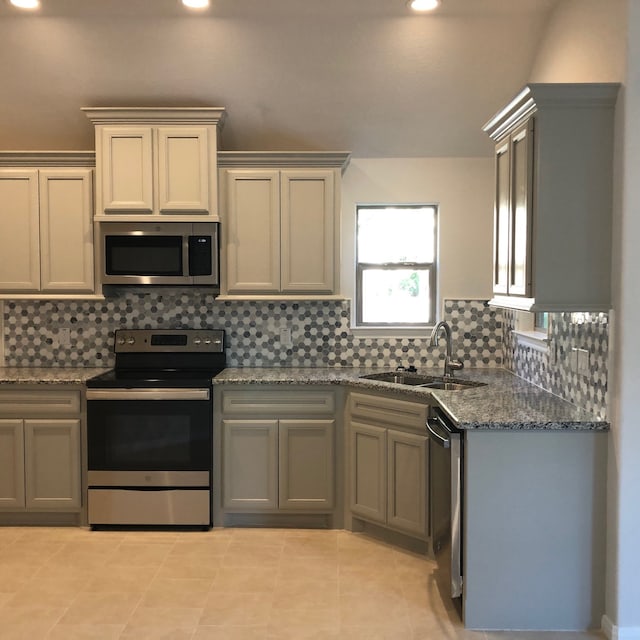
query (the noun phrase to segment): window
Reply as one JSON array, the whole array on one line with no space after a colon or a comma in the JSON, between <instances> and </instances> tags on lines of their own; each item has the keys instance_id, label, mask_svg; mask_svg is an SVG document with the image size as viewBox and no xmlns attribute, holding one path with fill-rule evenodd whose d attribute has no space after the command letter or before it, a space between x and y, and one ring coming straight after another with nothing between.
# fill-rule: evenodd
<instances>
[{"instance_id":1,"label":"window","mask_svg":"<svg viewBox=\"0 0 640 640\"><path fill-rule=\"evenodd\" d=\"M436 288L437 208L432 205L398 205L394 206L358 206L357 211L356 269L356 325L360 327L383 326L424 327L435 324L436 304Z\"/></svg>"}]
</instances>

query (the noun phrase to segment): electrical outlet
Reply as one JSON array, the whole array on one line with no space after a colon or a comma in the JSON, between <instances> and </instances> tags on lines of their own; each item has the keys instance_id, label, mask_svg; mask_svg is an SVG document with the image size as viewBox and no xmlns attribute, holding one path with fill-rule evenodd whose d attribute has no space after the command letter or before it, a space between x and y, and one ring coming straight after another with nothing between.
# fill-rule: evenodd
<instances>
[{"instance_id":1,"label":"electrical outlet","mask_svg":"<svg viewBox=\"0 0 640 640\"><path fill-rule=\"evenodd\" d=\"M66 346L70 345L70 329L66 328L61 328L63 329L59 329L58 337L58 341L59 345Z\"/></svg>"},{"instance_id":2,"label":"electrical outlet","mask_svg":"<svg viewBox=\"0 0 640 640\"><path fill-rule=\"evenodd\" d=\"M292 333L290 328L280 328L280 343L284 346L292 346Z\"/></svg>"},{"instance_id":3,"label":"electrical outlet","mask_svg":"<svg viewBox=\"0 0 640 640\"><path fill-rule=\"evenodd\" d=\"M569 356L569 369L574 372L578 372L578 349L572 346Z\"/></svg>"},{"instance_id":4,"label":"electrical outlet","mask_svg":"<svg viewBox=\"0 0 640 640\"><path fill-rule=\"evenodd\" d=\"M584 375L588 374L590 370L590 362L589 351L585 349L577 349L577 372Z\"/></svg>"},{"instance_id":5,"label":"electrical outlet","mask_svg":"<svg viewBox=\"0 0 640 640\"><path fill-rule=\"evenodd\" d=\"M557 344L553 341L549 341L548 345L549 363L551 365L556 365L558 359Z\"/></svg>"}]
</instances>

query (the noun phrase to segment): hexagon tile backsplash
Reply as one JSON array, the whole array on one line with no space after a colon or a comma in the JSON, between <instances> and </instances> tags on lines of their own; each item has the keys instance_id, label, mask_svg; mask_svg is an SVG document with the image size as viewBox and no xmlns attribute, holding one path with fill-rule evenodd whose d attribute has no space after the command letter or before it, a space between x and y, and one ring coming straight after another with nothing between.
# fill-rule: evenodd
<instances>
[{"instance_id":1,"label":"hexagon tile backsplash","mask_svg":"<svg viewBox=\"0 0 640 640\"><path fill-rule=\"evenodd\" d=\"M5 366L113 366L113 334L117 328L223 328L226 333L227 361L229 366L284 366L288 367L329 366L354 367L413 365L417 367L440 367L444 356L444 344L430 347L428 332L421 338L375 338L355 336L350 329L350 301L292 301L280 302L218 301L201 289L182 291L171 289L114 289L104 301L59 300L39 301L5 301L3 314ZM506 367L525 379L602 416L606 413L608 326L607 314L552 314L551 335L558 348L558 362L551 366L548 355L517 344L512 333L515 326L515 312L490 308L483 300L445 300L443 317L452 327L455 356L463 360L467 367ZM568 369L566 356L573 345L590 351L590 376L580 375ZM281 329L291 330L291 344L281 344Z\"/></svg>"}]
</instances>

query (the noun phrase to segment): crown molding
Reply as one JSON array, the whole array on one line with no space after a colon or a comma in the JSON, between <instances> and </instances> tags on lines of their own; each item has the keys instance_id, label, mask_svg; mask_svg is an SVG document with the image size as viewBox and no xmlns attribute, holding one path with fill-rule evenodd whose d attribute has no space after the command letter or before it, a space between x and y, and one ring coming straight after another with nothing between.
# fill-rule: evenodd
<instances>
[{"instance_id":1,"label":"crown molding","mask_svg":"<svg viewBox=\"0 0 640 640\"><path fill-rule=\"evenodd\" d=\"M226 116L226 110L222 107L83 107L82 110L90 121L95 125L128 124L166 125L189 124L214 125L221 129Z\"/></svg>"},{"instance_id":2,"label":"crown molding","mask_svg":"<svg viewBox=\"0 0 640 640\"><path fill-rule=\"evenodd\" d=\"M231 151L218 151L218 168L276 168L289 167L338 168L344 171L348 165L352 154L345 151Z\"/></svg>"},{"instance_id":3,"label":"crown molding","mask_svg":"<svg viewBox=\"0 0 640 640\"><path fill-rule=\"evenodd\" d=\"M80 167L95 168L95 151L0 151L0 167L7 167L11 168L22 167L53 167L57 168L64 167Z\"/></svg>"}]
</instances>

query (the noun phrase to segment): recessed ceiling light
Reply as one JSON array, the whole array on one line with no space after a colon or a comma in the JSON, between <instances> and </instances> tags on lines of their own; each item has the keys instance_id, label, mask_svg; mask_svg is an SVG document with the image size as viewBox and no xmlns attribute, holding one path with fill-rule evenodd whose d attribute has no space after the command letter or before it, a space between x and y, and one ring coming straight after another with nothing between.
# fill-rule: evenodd
<instances>
[{"instance_id":1,"label":"recessed ceiling light","mask_svg":"<svg viewBox=\"0 0 640 640\"><path fill-rule=\"evenodd\" d=\"M412 10L417 11L431 11L437 8L440 4L440 0L409 0L407 4Z\"/></svg>"},{"instance_id":2,"label":"recessed ceiling light","mask_svg":"<svg viewBox=\"0 0 640 640\"><path fill-rule=\"evenodd\" d=\"M40 0L10 0L10 4L11 4L18 8L25 9L35 9L39 8L40 4Z\"/></svg>"},{"instance_id":3,"label":"recessed ceiling light","mask_svg":"<svg viewBox=\"0 0 640 640\"><path fill-rule=\"evenodd\" d=\"M182 4L187 7L193 9L201 9L205 8L209 6L209 0L182 0Z\"/></svg>"}]
</instances>

